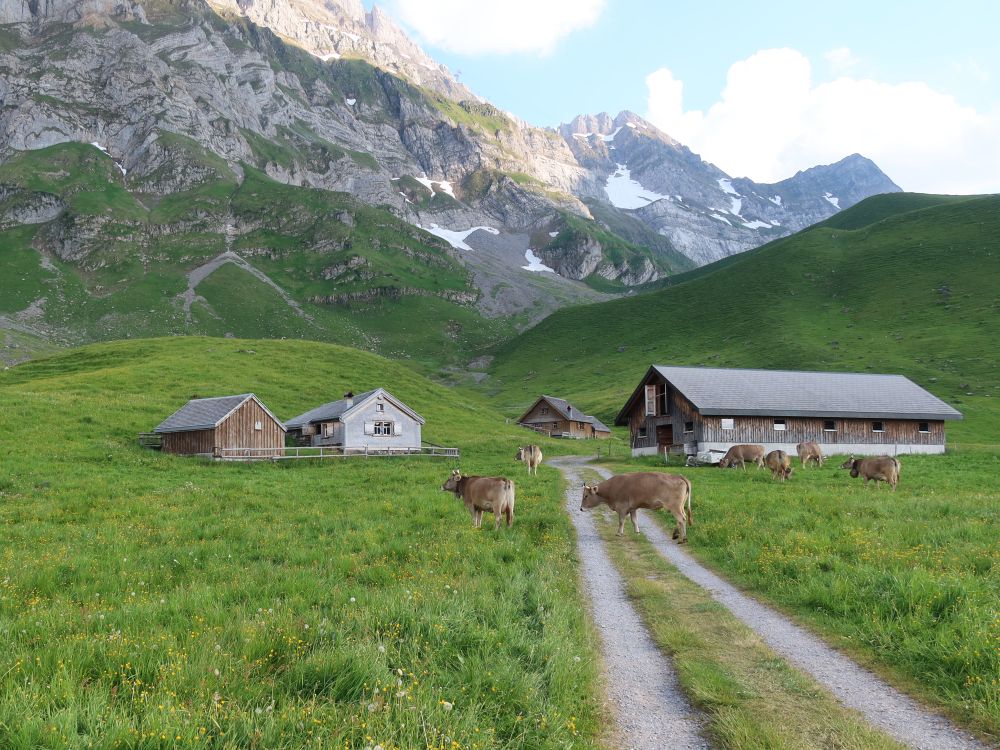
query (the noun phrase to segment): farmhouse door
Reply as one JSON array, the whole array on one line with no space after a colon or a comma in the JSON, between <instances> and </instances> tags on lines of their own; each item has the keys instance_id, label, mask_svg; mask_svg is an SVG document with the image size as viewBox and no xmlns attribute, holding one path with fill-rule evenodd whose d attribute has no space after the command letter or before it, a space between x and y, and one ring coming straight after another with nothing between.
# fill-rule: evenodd
<instances>
[{"instance_id":1,"label":"farmhouse door","mask_svg":"<svg viewBox=\"0 0 1000 750\"><path fill-rule=\"evenodd\" d=\"M673 445L673 427L670 423L666 425L660 425L656 427L656 436L658 447L661 451L664 447L668 448Z\"/></svg>"}]
</instances>

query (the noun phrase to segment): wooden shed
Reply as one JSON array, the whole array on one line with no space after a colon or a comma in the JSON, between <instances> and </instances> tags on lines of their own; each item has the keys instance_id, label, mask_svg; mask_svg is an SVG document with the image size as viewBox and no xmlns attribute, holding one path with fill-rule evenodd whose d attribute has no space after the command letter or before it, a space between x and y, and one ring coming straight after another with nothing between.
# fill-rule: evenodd
<instances>
[{"instance_id":1,"label":"wooden shed","mask_svg":"<svg viewBox=\"0 0 1000 750\"><path fill-rule=\"evenodd\" d=\"M629 426L633 456L668 452L692 454L703 451L724 451L735 444L763 444L766 450L782 449L794 455L796 444L808 440L817 441L826 454L893 455L907 453L943 453L945 449L945 421L961 419L963 414L901 375L708 368L651 365L618 415L614 424Z\"/></svg>"},{"instance_id":2,"label":"wooden shed","mask_svg":"<svg viewBox=\"0 0 1000 750\"><path fill-rule=\"evenodd\" d=\"M560 437L580 439L607 438L611 436L610 429L596 418L581 411L564 399L543 395L517 420L520 425L553 437Z\"/></svg>"},{"instance_id":3,"label":"wooden shed","mask_svg":"<svg viewBox=\"0 0 1000 750\"><path fill-rule=\"evenodd\" d=\"M162 436L161 449L166 452L185 455L201 455L229 459L253 459L270 458L283 455L286 427L263 404L253 393L239 395L193 399L161 423L153 432Z\"/></svg>"}]
</instances>

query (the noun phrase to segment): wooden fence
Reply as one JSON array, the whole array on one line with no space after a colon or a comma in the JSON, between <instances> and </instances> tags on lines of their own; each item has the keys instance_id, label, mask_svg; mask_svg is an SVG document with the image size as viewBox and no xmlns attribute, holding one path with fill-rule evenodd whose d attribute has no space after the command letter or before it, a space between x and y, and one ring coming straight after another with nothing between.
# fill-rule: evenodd
<instances>
[{"instance_id":1,"label":"wooden fence","mask_svg":"<svg viewBox=\"0 0 1000 750\"><path fill-rule=\"evenodd\" d=\"M385 457L435 457L460 459L460 449L438 446L406 447L389 447L373 448L369 447L349 448L326 446L293 446L280 449L268 448L222 448L216 458L221 460L234 461L317 459ZM275 455L279 450L281 454Z\"/></svg>"}]
</instances>

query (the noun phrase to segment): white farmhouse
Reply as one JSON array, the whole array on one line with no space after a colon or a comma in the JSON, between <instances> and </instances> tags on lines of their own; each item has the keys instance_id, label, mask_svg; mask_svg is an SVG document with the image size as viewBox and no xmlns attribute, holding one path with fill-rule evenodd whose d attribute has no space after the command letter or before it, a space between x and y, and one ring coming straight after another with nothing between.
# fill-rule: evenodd
<instances>
[{"instance_id":1,"label":"white farmhouse","mask_svg":"<svg viewBox=\"0 0 1000 750\"><path fill-rule=\"evenodd\" d=\"M345 451L421 449L421 429L425 420L401 401L384 389L378 388L358 395L348 392L342 399L322 405L289 420L285 423L289 435L304 445L340 447Z\"/></svg>"}]
</instances>

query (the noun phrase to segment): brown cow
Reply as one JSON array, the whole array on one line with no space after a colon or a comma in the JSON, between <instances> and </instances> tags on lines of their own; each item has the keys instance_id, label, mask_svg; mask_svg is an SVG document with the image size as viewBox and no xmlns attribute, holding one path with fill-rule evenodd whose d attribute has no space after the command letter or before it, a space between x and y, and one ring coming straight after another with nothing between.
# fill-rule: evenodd
<instances>
[{"instance_id":1,"label":"brown cow","mask_svg":"<svg viewBox=\"0 0 1000 750\"><path fill-rule=\"evenodd\" d=\"M825 459L820 446L816 441L805 441L800 443L795 447L803 468L811 461L816 463L817 467L822 467Z\"/></svg>"},{"instance_id":2,"label":"brown cow","mask_svg":"<svg viewBox=\"0 0 1000 750\"><path fill-rule=\"evenodd\" d=\"M850 477L855 478L861 476L864 480L867 488L869 480L876 480L876 487L880 481L887 482L895 492L902 466L897 458L888 456L882 456L857 459L852 456L842 464L841 469L850 469Z\"/></svg>"},{"instance_id":3,"label":"brown cow","mask_svg":"<svg viewBox=\"0 0 1000 750\"><path fill-rule=\"evenodd\" d=\"M719 462L719 468L726 468L730 466L740 466L745 469L745 462L750 461L754 463L760 468L764 468L764 446L756 444L733 445Z\"/></svg>"},{"instance_id":4,"label":"brown cow","mask_svg":"<svg viewBox=\"0 0 1000 750\"><path fill-rule=\"evenodd\" d=\"M593 508L603 502L619 515L618 535L624 535L625 516L631 517L634 528L638 533L637 513L638 509L655 509L664 508L670 511L677 521L673 537L683 544L687 541L687 525L693 525L691 510L692 489L690 481L684 476L658 472L637 472L613 477L596 485L584 485L581 506L581 511Z\"/></svg>"},{"instance_id":5,"label":"brown cow","mask_svg":"<svg viewBox=\"0 0 1000 750\"><path fill-rule=\"evenodd\" d=\"M533 473L537 476L537 467L542 461L543 456L540 446L536 445L529 445L525 447L519 447L515 460L525 462L527 466L529 475Z\"/></svg>"},{"instance_id":6,"label":"brown cow","mask_svg":"<svg viewBox=\"0 0 1000 750\"><path fill-rule=\"evenodd\" d=\"M765 464L771 471L772 475L772 479L779 479L783 482L790 477L792 473L791 460L789 456L785 451L779 450L769 452L765 458Z\"/></svg>"},{"instance_id":7,"label":"brown cow","mask_svg":"<svg viewBox=\"0 0 1000 750\"><path fill-rule=\"evenodd\" d=\"M456 498L461 499L471 514L474 527L481 528L483 512L491 510L495 517L495 530L499 529L502 517L506 517L506 524L508 528L513 525L515 496L515 487L512 481L503 477L463 476L456 468L442 486L442 490L455 493Z\"/></svg>"}]
</instances>

